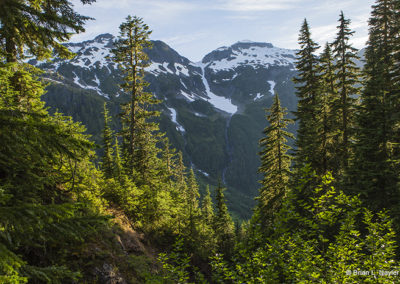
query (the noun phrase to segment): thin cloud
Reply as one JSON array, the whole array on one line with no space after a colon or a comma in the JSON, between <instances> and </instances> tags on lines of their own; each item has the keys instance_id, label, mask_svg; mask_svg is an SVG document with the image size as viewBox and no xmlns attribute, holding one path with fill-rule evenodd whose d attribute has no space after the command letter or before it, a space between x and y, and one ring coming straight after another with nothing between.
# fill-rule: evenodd
<instances>
[{"instance_id":1,"label":"thin cloud","mask_svg":"<svg viewBox=\"0 0 400 284\"><path fill-rule=\"evenodd\" d=\"M184 34L171 37L163 38L159 39L171 45L176 46L185 45L199 40L204 39L208 37L208 34L204 32L198 32L200 33L196 33Z\"/></svg>"},{"instance_id":2,"label":"thin cloud","mask_svg":"<svg viewBox=\"0 0 400 284\"><path fill-rule=\"evenodd\" d=\"M98 0L91 5L82 6L80 0L70 0L80 14L94 17L97 21L89 21L86 26L87 32L74 36L73 41L79 41L92 38L98 34L106 32L118 35L118 28L128 14L135 15L143 18L145 23L153 30L152 38L163 40L183 55L191 59L199 60L206 53L221 45L228 45L245 38L256 41L265 41L270 42L277 46L287 48L298 48L298 34L304 18L308 19L312 33L312 38L323 46L326 41L332 42L336 35L337 20L342 9L346 17L352 20L350 28L356 31L351 40L355 47L362 47L365 43L368 32L367 22L371 8L375 0Z\"/></svg>"},{"instance_id":3,"label":"thin cloud","mask_svg":"<svg viewBox=\"0 0 400 284\"><path fill-rule=\"evenodd\" d=\"M179 11L185 11L199 8L197 4L189 1L175 0L170 1L160 0L119 0L117 4L115 1L99 0L93 4L94 5L99 8L106 9L111 9L130 10L135 10L140 9L145 6L149 10L149 6L156 9L161 9L165 11L172 11L170 10ZM73 0L74 3L79 0Z\"/></svg>"},{"instance_id":4,"label":"thin cloud","mask_svg":"<svg viewBox=\"0 0 400 284\"><path fill-rule=\"evenodd\" d=\"M225 16L226 19L235 20L239 20L254 21L258 21L260 17L260 16L249 15L239 14L233 14L235 15L231 15Z\"/></svg>"},{"instance_id":5,"label":"thin cloud","mask_svg":"<svg viewBox=\"0 0 400 284\"><path fill-rule=\"evenodd\" d=\"M221 0L217 1L216 9L237 12L255 12L270 11L285 10L289 9L294 8L296 4L302 2L299 0Z\"/></svg>"},{"instance_id":6,"label":"thin cloud","mask_svg":"<svg viewBox=\"0 0 400 284\"><path fill-rule=\"evenodd\" d=\"M331 42L336 36L337 31L336 26L336 24L332 25L319 26L314 28L311 28L311 37L317 42L321 45L324 45L325 42Z\"/></svg>"}]
</instances>

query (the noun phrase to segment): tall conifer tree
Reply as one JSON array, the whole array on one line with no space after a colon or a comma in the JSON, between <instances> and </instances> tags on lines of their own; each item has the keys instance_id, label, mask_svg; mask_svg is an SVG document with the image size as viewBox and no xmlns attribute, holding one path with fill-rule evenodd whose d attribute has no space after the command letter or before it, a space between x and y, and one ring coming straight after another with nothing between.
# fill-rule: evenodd
<instances>
[{"instance_id":1,"label":"tall conifer tree","mask_svg":"<svg viewBox=\"0 0 400 284\"><path fill-rule=\"evenodd\" d=\"M112 178L113 176L114 171L113 160L113 146L112 148L113 133L110 127L111 119L111 118L108 111L106 103L104 103L103 113L104 117L103 140L103 144L104 154L102 158L102 163L101 167L105 178Z\"/></svg>"},{"instance_id":2,"label":"tall conifer tree","mask_svg":"<svg viewBox=\"0 0 400 284\"><path fill-rule=\"evenodd\" d=\"M202 246L208 258L214 251L216 246L216 240L213 225L214 215L214 211L213 204L208 184L206 188L206 193L202 200L201 209L201 232Z\"/></svg>"},{"instance_id":3,"label":"tall conifer tree","mask_svg":"<svg viewBox=\"0 0 400 284\"><path fill-rule=\"evenodd\" d=\"M294 138L293 134L286 131L288 124L293 122L293 120L286 118L286 109L281 106L278 94L275 94L273 105L267 111L267 118L269 125L263 131L265 137L260 140L260 145L262 149L260 153L261 165L258 172L264 175L261 181L260 195L258 198L261 221L265 227L266 220L271 220L274 213L278 211L287 190L290 176L290 169L292 157L288 153L291 147L287 145L288 138Z\"/></svg>"},{"instance_id":4,"label":"tall conifer tree","mask_svg":"<svg viewBox=\"0 0 400 284\"><path fill-rule=\"evenodd\" d=\"M187 191L185 194L185 200L188 217L189 238L194 238L197 233L196 231L196 227L200 216L198 215L200 214L199 209L199 189L197 184L195 175L193 169L191 169L189 173L189 176L187 185Z\"/></svg>"},{"instance_id":5,"label":"tall conifer tree","mask_svg":"<svg viewBox=\"0 0 400 284\"><path fill-rule=\"evenodd\" d=\"M113 161L114 169L113 173L114 177L120 181L121 184L122 182L123 168L122 163L121 152L119 142L117 137L115 137L114 148L114 157Z\"/></svg>"},{"instance_id":6,"label":"tall conifer tree","mask_svg":"<svg viewBox=\"0 0 400 284\"><path fill-rule=\"evenodd\" d=\"M324 175L329 171L335 174L338 172L338 161L335 149L337 146L337 137L337 133L335 133L335 127L337 119L337 113L333 112L332 109L334 101L337 96L337 91L335 81L336 80L333 62L332 51L329 44L327 43L322 54L321 55L319 61L320 90L321 102L319 117L318 131L319 136L315 138L320 140L320 145L319 158L321 162L321 168L317 171Z\"/></svg>"},{"instance_id":7,"label":"tall conifer tree","mask_svg":"<svg viewBox=\"0 0 400 284\"><path fill-rule=\"evenodd\" d=\"M400 173L400 111L399 113L400 105L400 1L393 0L394 2L394 7L392 21L393 19L393 28L391 33L391 37L393 41L393 48L392 52L393 54L394 64L391 66L392 70L392 77L394 88L390 96L390 101L391 123L394 127L391 134L392 138L391 144L393 148L393 160L395 161L397 173Z\"/></svg>"},{"instance_id":8,"label":"tall conifer tree","mask_svg":"<svg viewBox=\"0 0 400 284\"><path fill-rule=\"evenodd\" d=\"M337 79L336 81L338 96L334 102L332 108L332 112L336 112L340 115L337 125L337 131L339 134L337 145L338 145L336 154L339 159L339 172L342 173L347 169L349 161L351 157L351 140L353 139L354 119L356 103L356 99L355 96L359 94L360 88L356 86L359 82L360 71L355 62L358 58L356 49L349 43L351 36L355 33L349 28L350 20L345 18L342 11L339 18L339 22L337 36L332 44L334 57L336 60L334 68Z\"/></svg>"},{"instance_id":9,"label":"tall conifer tree","mask_svg":"<svg viewBox=\"0 0 400 284\"><path fill-rule=\"evenodd\" d=\"M214 218L214 229L216 237L217 246L220 252L228 257L232 256L235 237L234 232L235 234L234 224L232 218L229 213L226 203L225 197L223 193L225 189L219 180L219 184L216 190L216 208Z\"/></svg>"},{"instance_id":10,"label":"tall conifer tree","mask_svg":"<svg viewBox=\"0 0 400 284\"><path fill-rule=\"evenodd\" d=\"M296 67L298 71L298 75L293 79L296 84L296 94L299 99L296 114L299 126L296 143L297 148L296 155L296 166L300 168L303 163L310 163L313 168L320 169L320 160L317 154L320 148L318 136L318 120L320 105L320 99L319 95L320 89L320 83L318 73L318 59L315 53L319 48L318 44L312 40L307 20L305 20L301 28L299 38L300 49L297 53L297 58Z\"/></svg>"},{"instance_id":11,"label":"tall conifer tree","mask_svg":"<svg viewBox=\"0 0 400 284\"><path fill-rule=\"evenodd\" d=\"M359 194L372 210L378 211L383 208L390 209L400 212L399 204L400 200L399 189L399 174L396 164L392 144L396 127L396 120L391 119L399 114L399 109L395 110L393 106L392 96L396 93L394 70L396 65L395 50L400 50L396 41L396 30L399 31L400 25L396 14L399 10L395 3L400 1L380 0L374 5L369 23L369 39L365 55L366 61L364 72L366 76L365 86L361 96L361 103L357 118L357 126L355 150L355 157L349 174L353 192Z\"/></svg>"},{"instance_id":12,"label":"tall conifer tree","mask_svg":"<svg viewBox=\"0 0 400 284\"><path fill-rule=\"evenodd\" d=\"M212 225L212 221L214 216L214 212L212 200L209 187L208 184L206 188L206 193L204 197L203 197L201 210L203 222L206 224L210 226Z\"/></svg>"},{"instance_id":13,"label":"tall conifer tree","mask_svg":"<svg viewBox=\"0 0 400 284\"><path fill-rule=\"evenodd\" d=\"M144 73L145 69L148 65L148 57L144 50L151 47L151 43L149 39L151 32L148 27L141 18L128 16L125 22L120 25L120 35L118 39L114 44L115 48L112 51L114 55L113 59L119 66L124 75L124 82L121 86L129 96L130 102L123 106L122 121L123 129L122 129L125 170L131 174L135 171L140 174L140 178L144 181L149 181L149 172L154 164L153 160L159 150L155 145L155 133L158 129L158 124L150 120L160 114L156 111L152 110L152 105L158 102L151 94L144 90L149 85L144 79Z\"/></svg>"}]
</instances>

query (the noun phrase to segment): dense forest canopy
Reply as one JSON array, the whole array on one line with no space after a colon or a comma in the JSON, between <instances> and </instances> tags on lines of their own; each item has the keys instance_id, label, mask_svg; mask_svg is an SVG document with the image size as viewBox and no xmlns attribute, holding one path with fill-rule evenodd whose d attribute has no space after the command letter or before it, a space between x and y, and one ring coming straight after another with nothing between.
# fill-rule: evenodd
<instances>
[{"instance_id":1,"label":"dense forest canopy","mask_svg":"<svg viewBox=\"0 0 400 284\"><path fill-rule=\"evenodd\" d=\"M224 183L208 188L202 197L193 168L185 167L181 153L172 148L165 134L159 130L157 100L146 88L144 69L148 64L147 49L151 48L149 37L151 30L139 16L128 16L122 24L111 57L121 70L121 88L130 100L121 106L120 117L111 117L106 103L103 108L102 157L97 157L94 146L81 124L59 113L50 114L41 100L45 89L40 70L24 62L25 56L32 55L40 59L56 55L73 56L62 44L74 33L82 32L88 18L75 12L70 2L63 0L8 0L0 2L0 283L7 283L327 283L396 283L399 276L400 149L400 0L376 0L369 22L369 34L363 71L356 66L357 51L350 43L354 32L350 28L351 21L340 12L335 40L326 44L321 54L319 44L314 41L308 21L304 20L300 30L296 65L298 73L294 80L297 89L298 107L295 114L299 127L296 139L287 129L292 122L276 93L271 107L267 109L263 138L259 141L262 178L256 205L250 220L233 220L226 204ZM111 127L115 122L122 126L118 132ZM294 150L289 146L295 138ZM86 5L93 0L81 0Z\"/></svg>"}]
</instances>

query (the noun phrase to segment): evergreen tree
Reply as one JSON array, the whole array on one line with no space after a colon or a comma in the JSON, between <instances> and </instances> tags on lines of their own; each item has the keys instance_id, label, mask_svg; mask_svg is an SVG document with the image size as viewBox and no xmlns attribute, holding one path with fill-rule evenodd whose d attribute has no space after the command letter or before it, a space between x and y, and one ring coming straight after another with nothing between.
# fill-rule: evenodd
<instances>
[{"instance_id":1,"label":"evergreen tree","mask_svg":"<svg viewBox=\"0 0 400 284\"><path fill-rule=\"evenodd\" d=\"M317 154L320 150L318 135L319 112L321 104L320 93L320 80L318 74L318 59L315 53L319 48L318 44L311 39L311 35L307 21L305 19L301 28L299 38L300 49L297 53L297 58L296 67L298 71L298 75L293 80L296 84L296 94L299 99L297 111L295 112L299 127L297 134L296 144L297 148L296 153L296 163L297 167L301 167L306 162L310 163L312 167L319 171L320 167L321 160Z\"/></svg>"},{"instance_id":2,"label":"evergreen tree","mask_svg":"<svg viewBox=\"0 0 400 284\"><path fill-rule=\"evenodd\" d=\"M375 212L384 208L394 210L393 214L397 215L400 213L399 176L392 145L396 126L393 117L398 114L398 110L393 109L392 98L396 92L394 72L395 65L394 50L399 48L395 40L394 31L400 27L398 20L396 28L396 1L378 1L374 6L369 23L369 39L365 54L366 60L364 71L366 78L361 96L361 103L357 117L357 123L356 142L354 148L355 156L349 173L352 192L360 195L363 201ZM400 11L398 6L397 13Z\"/></svg>"},{"instance_id":3,"label":"evergreen tree","mask_svg":"<svg viewBox=\"0 0 400 284\"><path fill-rule=\"evenodd\" d=\"M394 24L391 36L393 40L393 53L394 63L391 67L392 71L394 90L390 96L391 116L391 122L394 127L392 130L391 136L393 137L391 144L393 148L393 159L396 164L397 172L400 173L400 112L398 111L400 108L400 1L394 1L394 10L392 19Z\"/></svg>"},{"instance_id":4,"label":"evergreen tree","mask_svg":"<svg viewBox=\"0 0 400 284\"><path fill-rule=\"evenodd\" d=\"M225 188L223 188L220 181L216 191L216 205L214 218L213 222L217 245L218 251L223 254L228 258L232 256L235 237L234 232L234 224L232 218L229 213L227 207L225 198L224 193Z\"/></svg>"},{"instance_id":5,"label":"evergreen tree","mask_svg":"<svg viewBox=\"0 0 400 284\"><path fill-rule=\"evenodd\" d=\"M322 54L321 54L319 62L319 73L321 85L321 106L319 118L320 122L318 126L318 130L320 142L319 158L321 162L321 169L318 171L325 175L329 171L335 174L338 172L338 164L335 147L337 147L337 143L335 143L337 134L334 131L337 118L337 113L333 112L332 109L334 101L337 96L336 84L335 83L336 79L334 70L332 52L329 44L327 43Z\"/></svg>"},{"instance_id":6,"label":"evergreen tree","mask_svg":"<svg viewBox=\"0 0 400 284\"><path fill-rule=\"evenodd\" d=\"M91 18L76 13L72 8L73 5L68 0L39 0L35 1L25 0L8 0L0 2L0 43L2 56L3 54L7 62L15 62L25 56L24 51L28 51L39 59L49 58L54 53L65 57L72 56L66 47L60 44L70 39L73 33L84 32L83 24ZM96 0L80 0L84 4L91 4Z\"/></svg>"},{"instance_id":7,"label":"evergreen tree","mask_svg":"<svg viewBox=\"0 0 400 284\"><path fill-rule=\"evenodd\" d=\"M214 230L213 225L214 215L214 211L213 204L208 184L206 188L206 193L202 200L201 213L201 229L200 236L202 245L201 246L201 252L200 252L204 259L208 259L215 252L216 248L216 239Z\"/></svg>"},{"instance_id":8,"label":"evergreen tree","mask_svg":"<svg viewBox=\"0 0 400 284\"><path fill-rule=\"evenodd\" d=\"M100 193L92 186L98 175L88 159L92 156L90 149L93 145L83 133L85 129L67 117L56 114L52 117L48 114L40 97L44 92L44 86L40 83L37 72L29 65L12 63L6 64L0 63L0 219L0 280L7 283L15 281L23 283L27 281L42 283L46 282L57 283L77 281L79 274L70 270L67 258L71 256L71 248L81 245L92 234L104 226L104 218L97 216L92 196ZM21 80L25 97L30 101L21 101L21 88L16 89L13 82L16 72ZM95 205L101 208L101 203Z\"/></svg>"},{"instance_id":9,"label":"evergreen tree","mask_svg":"<svg viewBox=\"0 0 400 284\"><path fill-rule=\"evenodd\" d=\"M164 138L162 142L163 146L162 157L162 159L165 165L166 175L167 182L172 182L172 178L174 169L174 158L176 155L175 149L172 149L168 139L166 138Z\"/></svg>"},{"instance_id":10,"label":"evergreen tree","mask_svg":"<svg viewBox=\"0 0 400 284\"><path fill-rule=\"evenodd\" d=\"M357 196L349 196L332 186L334 181L330 173L320 178L321 184L312 190L312 197L305 198L303 202L299 202L296 192L302 188L292 188L284 202L274 221L274 232L268 237L263 237L263 246L256 249L243 247L235 257L235 261L227 262L217 255L213 258L212 262L214 281L222 283L393 283L396 276L382 275L374 271L380 270L392 270L399 266L395 256L396 244L392 221L385 212L374 214L363 207ZM310 174L308 169L301 170L305 175L298 187L303 187L314 180ZM375 275L364 275L347 272L359 269L360 265L365 267L366 271L373 271Z\"/></svg>"},{"instance_id":11,"label":"evergreen tree","mask_svg":"<svg viewBox=\"0 0 400 284\"><path fill-rule=\"evenodd\" d=\"M133 174L136 170L140 175L141 180L145 183L149 181L150 171L154 169L155 163L154 159L159 151L155 144L157 136L155 134L158 129L158 124L150 120L159 115L157 111L151 110L152 105L158 102L152 95L144 90L148 85L144 78L144 70L148 65L148 57L144 50L151 47L151 43L149 39L151 32L148 27L141 18L128 16L125 23L120 25L120 35L118 39L114 44L115 48L112 50L114 62L118 63L123 73L123 78L124 82L121 86L130 98L130 102L123 106L122 121L123 128L122 135L124 142L124 158L126 173Z\"/></svg>"},{"instance_id":12,"label":"evergreen tree","mask_svg":"<svg viewBox=\"0 0 400 284\"><path fill-rule=\"evenodd\" d=\"M188 235L189 239L195 239L197 234L196 229L199 217L199 209L198 198L200 197L198 187L193 169L191 169L189 173L187 191L185 194L185 200L186 206L185 206L188 213L188 225L189 233Z\"/></svg>"},{"instance_id":13,"label":"evergreen tree","mask_svg":"<svg viewBox=\"0 0 400 284\"><path fill-rule=\"evenodd\" d=\"M211 227L214 216L214 212L212 200L209 188L209 185L207 185L206 189L206 193L204 197L203 197L201 210L203 222L204 224L209 225L210 225Z\"/></svg>"},{"instance_id":14,"label":"evergreen tree","mask_svg":"<svg viewBox=\"0 0 400 284\"><path fill-rule=\"evenodd\" d=\"M113 160L113 151L112 144L113 134L111 128L110 129L111 118L108 111L106 103L104 103L104 109L103 113L104 117L103 140L103 144L104 154L102 158L102 163L101 167L105 178L112 178L113 176L114 171Z\"/></svg>"},{"instance_id":15,"label":"evergreen tree","mask_svg":"<svg viewBox=\"0 0 400 284\"><path fill-rule=\"evenodd\" d=\"M187 185L185 179L185 171L186 169L184 165L182 152L179 152L178 155L178 159L177 166L175 174L175 178L177 182L177 186L179 189L183 197L185 194Z\"/></svg>"},{"instance_id":16,"label":"evergreen tree","mask_svg":"<svg viewBox=\"0 0 400 284\"><path fill-rule=\"evenodd\" d=\"M356 53L357 49L353 48L349 42L351 37L355 33L349 29L350 19L345 19L343 12L340 13L337 36L332 44L334 57L336 60L334 67L337 80L336 80L338 96L333 103L332 112L339 114L336 131L339 133L340 137L338 137L339 141L336 142L338 146L336 155L339 157L339 173L341 173L348 168L349 159L351 158L351 140L353 139L354 117L357 98L355 96L359 94L360 89L357 85L359 82L360 71L355 62L358 57Z\"/></svg>"},{"instance_id":17,"label":"evergreen tree","mask_svg":"<svg viewBox=\"0 0 400 284\"><path fill-rule=\"evenodd\" d=\"M113 163L114 167L113 170L113 175L116 179L120 181L121 185L122 184L122 180L121 176L123 175L123 169L122 165L121 152L119 144L118 139L119 138L115 137L114 148L114 154L115 152Z\"/></svg>"},{"instance_id":18,"label":"evergreen tree","mask_svg":"<svg viewBox=\"0 0 400 284\"><path fill-rule=\"evenodd\" d=\"M294 138L294 135L286 131L288 124L294 122L290 119L285 118L286 114L286 109L281 107L278 94L275 94L273 105L267 111L267 118L269 125L263 131L265 137L260 140L260 145L262 149L260 153L261 165L259 169L259 173L263 174L263 178L260 182L261 184L260 193L258 199L258 206L260 211L261 223L265 226L267 221L271 221L273 214L279 210L282 200L287 192L290 175L291 157L288 153L291 147L287 145L288 138Z\"/></svg>"}]
</instances>

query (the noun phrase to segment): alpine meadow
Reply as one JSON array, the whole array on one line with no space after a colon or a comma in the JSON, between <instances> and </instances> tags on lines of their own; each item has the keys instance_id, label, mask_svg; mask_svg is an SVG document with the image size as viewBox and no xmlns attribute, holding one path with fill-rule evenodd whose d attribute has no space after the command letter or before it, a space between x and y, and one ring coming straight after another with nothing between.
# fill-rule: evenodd
<instances>
[{"instance_id":1,"label":"alpine meadow","mask_svg":"<svg viewBox=\"0 0 400 284\"><path fill-rule=\"evenodd\" d=\"M117 35L103 33L90 40L71 42L74 35L83 33L93 17L81 15L75 5L90 7L103 0L0 0L0 283L121 283L400 283L400 0L374 0L368 22L368 41L360 51L353 46L355 32L345 10L338 13L334 39L321 45L314 38L308 18L298 25L298 49L280 48L265 42L242 41L210 51L200 62L192 62L164 42L152 38L152 29L140 15L126 15ZM242 9L245 1L230 1L230 10ZM283 1L278 8L267 1L274 10L297 1Z\"/></svg>"}]
</instances>

